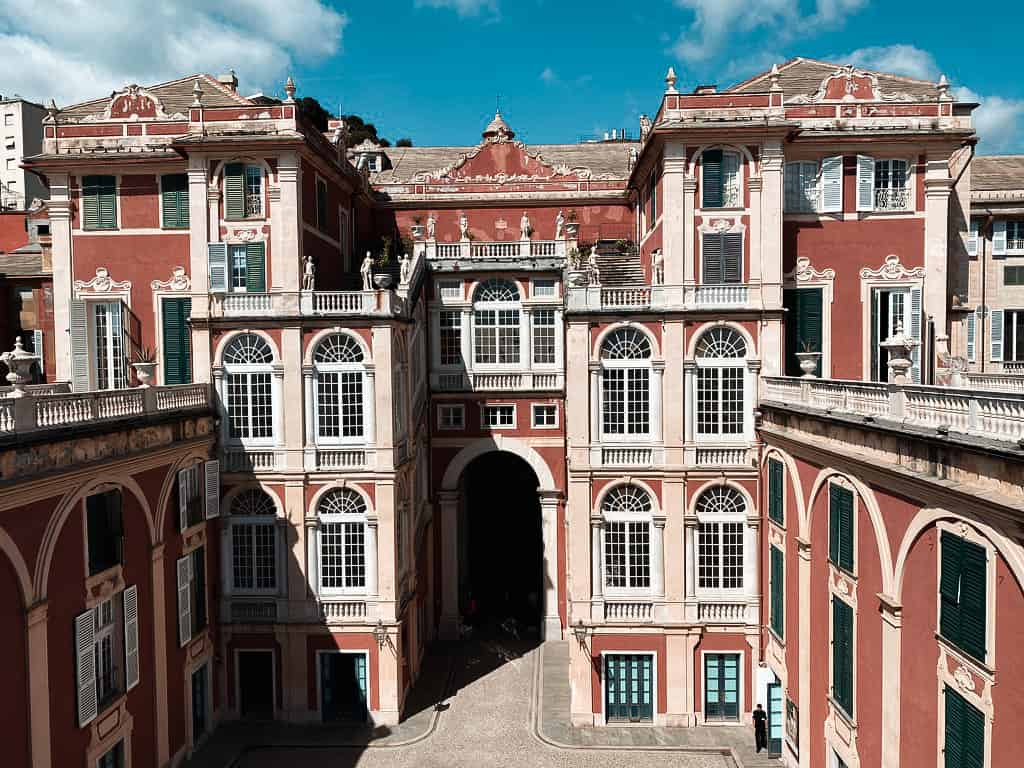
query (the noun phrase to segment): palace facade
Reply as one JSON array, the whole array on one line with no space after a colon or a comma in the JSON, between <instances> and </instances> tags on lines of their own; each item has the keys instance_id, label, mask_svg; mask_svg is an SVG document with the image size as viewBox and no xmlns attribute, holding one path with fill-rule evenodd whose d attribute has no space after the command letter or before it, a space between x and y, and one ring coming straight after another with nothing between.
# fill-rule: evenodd
<instances>
[{"instance_id":1,"label":"palace facade","mask_svg":"<svg viewBox=\"0 0 1024 768\"><path fill-rule=\"evenodd\" d=\"M1024 185L999 158L974 159L973 106L955 101L948 86L797 58L726 90L703 86L686 93L671 69L653 117L641 116L639 140L526 146L498 113L474 146L384 148L368 143L348 147L342 121L319 132L299 111L290 79L284 101L241 96L234 75L195 75L48 112L42 152L24 163L50 185L55 378L74 392L32 391L0 414L0 441L16 451L45 409L56 428L136 411L75 411L74 402L190 397L211 425L201 472L182 465L161 487L186 508L202 486L204 520L119 533L154 564L143 602L161 614L137 651L158 682L180 667L168 648L188 659L190 695L151 700L128 694L88 719L98 682L81 671L122 654L82 640L74 668L40 677L32 646L4 655L32 695L25 750L34 766L79 764L56 751L87 740L129 766L178 764L217 721L254 717L301 722L398 722L430 641L453 639L492 620L538 638L568 640L573 724L744 725L759 702L769 713L769 748L791 766L1001 766L1024 745L1008 716L1024 670L1013 644L1024 594L1019 448L1024 412L1011 370L1015 311L983 262L1009 256L1016 236L1012 191ZM77 626L36 583L47 567L22 526L33 496L6 473L0 544L16 573L35 571L7 607L61 655ZM156 552L185 538L176 573L163 574ZM85 570L60 577L76 595L94 584ZM77 695L77 723L53 713L61 706ZM211 620L187 634L200 599ZM90 507L63 505L88 529Z\"/></svg>"}]
</instances>

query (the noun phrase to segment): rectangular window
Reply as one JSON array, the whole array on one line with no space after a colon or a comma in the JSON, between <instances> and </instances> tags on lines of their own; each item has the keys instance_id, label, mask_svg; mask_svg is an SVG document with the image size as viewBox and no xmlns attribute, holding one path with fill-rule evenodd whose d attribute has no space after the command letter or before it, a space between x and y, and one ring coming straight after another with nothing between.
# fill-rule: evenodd
<instances>
[{"instance_id":1,"label":"rectangular window","mask_svg":"<svg viewBox=\"0 0 1024 768\"><path fill-rule=\"evenodd\" d=\"M557 295L555 279L535 279L533 282L533 294L534 298L555 298Z\"/></svg>"},{"instance_id":2,"label":"rectangular window","mask_svg":"<svg viewBox=\"0 0 1024 768\"><path fill-rule=\"evenodd\" d=\"M702 173L702 208L737 207L741 206L740 191L740 177L741 167L739 154L732 152L724 152L719 149L705 150L701 157Z\"/></svg>"},{"instance_id":3,"label":"rectangular window","mask_svg":"<svg viewBox=\"0 0 1024 768\"><path fill-rule=\"evenodd\" d=\"M1004 285L1009 286L1019 286L1024 285L1024 266L1004 266Z\"/></svg>"},{"instance_id":4,"label":"rectangular window","mask_svg":"<svg viewBox=\"0 0 1024 768\"><path fill-rule=\"evenodd\" d=\"M5 149L15 149L15 136L5 136L4 143Z\"/></svg>"},{"instance_id":5,"label":"rectangular window","mask_svg":"<svg viewBox=\"0 0 1024 768\"><path fill-rule=\"evenodd\" d=\"M201 462L192 466L179 470L177 486L180 530L184 530L189 527L196 525L204 521L205 517L204 500L205 502Z\"/></svg>"},{"instance_id":6,"label":"rectangular window","mask_svg":"<svg viewBox=\"0 0 1024 768\"><path fill-rule=\"evenodd\" d=\"M82 225L85 230L117 229L116 193L116 177L111 175L91 175L82 177Z\"/></svg>"},{"instance_id":7,"label":"rectangular window","mask_svg":"<svg viewBox=\"0 0 1024 768\"><path fill-rule=\"evenodd\" d=\"M768 510L769 518L782 526L784 523L784 468L782 462L771 457L767 462L768 474Z\"/></svg>"},{"instance_id":8,"label":"rectangular window","mask_svg":"<svg viewBox=\"0 0 1024 768\"><path fill-rule=\"evenodd\" d=\"M658 214L658 175L656 170L650 175L648 184L649 190L649 205L648 230L653 229L657 220Z\"/></svg>"},{"instance_id":9,"label":"rectangular window","mask_svg":"<svg viewBox=\"0 0 1024 768\"><path fill-rule=\"evenodd\" d=\"M698 586L702 589L741 589L743 585L744 524L740 522L700 522L698 529Z\"/></svg>"},{"instance_id":10,"label":"rectangular window","mask_svg":"<svg viewBox=\"0 0 1024 768\"><path fill-rule=\"evenodd\" d=\"M440 281L438 287L439 295L441 299L459 300L463 298L462 291L462 284L457 281Z\"/></svg>"},{"instance_id":11,"label":"rectangular window","mask_svg":"<svg viewBox=\"0 0 1024 768\"><path fill-rule=\"evenodd\" d=\"M258 218L263 216L263 203L262 184L263 176L261 167L249 165L245 169L245 218Z\"/></svg>"},{"instance_id":12,"label":"rectangular window","mask_svg":"<svg viewBox=\"0 0 1024 768\"><path fill-rule=\"evenodd\" d=\"M231 290L245 292L247 284L246 275L247 259L246 246L242 245L233 245L229 247L229 254L231 274Z\"/></svg>"},{"instance_id":13,"label":"rectangular window","mask_svg":"<svg viewBox=\"0 0 1024 768\"><path fill-rule=\"evenodd\" d=\"M92 327L92 356L93 386L98 390L123 389L127 387L128 348L129 344L125 322L128 318L125 306L121 301L115 302L88 302Z\"/></svg>"},{"instance_id":14,"label":"rectangular window","mask_svg":"<svg viewBox=\"0 0 1024 768\"><path fill-rule=\"evenodd\" d=\"M328 203L327 186L323 179L317 178L315 188L316 202L316 227L322 231L326 229L327 223L327 213Z\"/></svg>"},{"instance_id":15,"label":"rectangular window","mask_svg":"<svg viewBox=\"0 0 1024 768\"><path fill-rule=\"evenodd\" d=\"M790 162L785 165L784 188L785 212L804 213L814 213L818 207L818 164L814 162Z\"/></svg>"},{"instance_id":16,"label":"rectangular window","mask_svg":"<svg viewBox=\"0 0 1024 768\"><path fill-rule=\"evenodd\" d=\"M273 437L273 409L272 402L271 373L234 373L225 375L225 385L227 389L227 406L230 438L240 440L265 440Z\"/></svg>"},{"instance_id":17,"label":"rectangular window","mask_svg":"<svg viewBox=\"0 0 1024 768\"><path fill-rule=\"evenodd\" d=\"M1006 230L1006 248L1007 252L1024 252L1024 220L1009 220L1005 222Z\"/></svg>"},{"instance_id":18,"label":"rectangular window","mask_svg":"<svg viewBox=\"0 0 1024 768\"><path fill-rule=\"evenodd\" d=\"M649 523L645 521L606 521L604 528L605 554L605 584L607 588L640 589L650 588L650 538Z\"/></svg>"},{"instance_id":19,"label":"rectangular window","mask_svg":"<svg viewBox=\"0 0 1024 768\"><path fill-rule=\"evenodd\" d=\"M363 411L363 371L319 371L316 378L318 430L318 437L323 438L361 438L364 434Z\"/></svg>"},{"instance_id":20,"label":"rectangular window","mask_svg":"<svg viewBox=\"0 0 1024 768\"><path fill-rule=\"evenodd\" d=\"M702 239L702 284L742 283L743 237L742 233L726 233L704 232Z\"/></svg>"},{"instance_id":21,"label":"rectangular window","mask_svg":"<svg viewBox=\"0 0 1024 768\"><path fill-rule=\"evenodd\" d=\"M940 616L939 626L942 637L970 656L984 663L986 657L987 613L987 554L984 548L944 530L941 535Z\"/></svg>"},{"instance_id":22,"label":"rectangular window","mask_svg":"<svg viewBox=\"0 0 1024 768\"><path fill-rule=\"evenodd\" d=\"M854 529L853 512L854 500L852 491L830 482L829 489L829 560L838 567L852 574L854 570Z\"/></svg>"},{"instance_id":23,"label":"rectangular window","mask_svg":"<svg viewBox=\"0 0 1024 768\"><path fill-rule=\"evenodd\" d=\"M364 525L361 520L350 522L334 522L322 523L319 530L320 544L320 569L321 587L325 589L350 590L366 589L366 558Z\"/></svg>"},{"instance_id":24,"label":"rectangular window","mask_svg":"<svg viewBox=\"0 0 1024 768\"><path fill-rule=\"evenodd\" d=\"M276 589L276 538L274 522L239 522L231 520L233 589L241 591L245 590L272 591Z\"/></svg>"},{"instance_id":25,"label":"rectangular window","mask_svg":"<svg viewBox=\"0 0 1024 768\"><path fill-rule=\"evenodd\" d=\"M87 521L87 534L90 576L102 572L123 562L123 540L122 499L120 490L112 490L88 496L85 501Z\"/></svg>"},{"instance_id":26,"label":"rectangular window","mask_svg":"<svg viewBox=\"0 0 1024 768\"><path fill-rule=\"evenodd\" d=\"M742 435L744 428L744 369L740 367L702 367L697 369L697 435Z\"/></svg>"},{"instance_id":27,"label":"rectangular window","mask_svg":"<svg viewBox=\"0 0 1024 768\"><path fill-rule=\"evenodd\" d=\"M193 746L197 744L202 736L206 732L208 725L207 713L209 700L208 693L208 665L205 664L191 674L192 730L192 742Z\"/></svg>"},{"instance_id":28,"label":"rectangular window","mask_svg":"<svg viewBox=\"0 0 1024 768\"><path fill-rule=\"evenodd\" d=\"M650 368L606 368L602 373L602 423L604 435L648 435L650 430Z\"/></svg>"},{"instance_id":29,"label":"rectangular window","mask_svg":"<svg viewBox=\"0 0 1024 768\"><path fill-rule=\"evenodd\" d=\"M177 561L177 569L179 625L179 641L183 647L207 627L207 614L205 564L205 547L199 547Z\"/></svg>"},{"instance_id":30,"label":"rectangular window","mask_svg":"<svg viewBox=\"0 0 1024 768\"><path fill-rule=\"evenodd\" d=\"M533 416L533 426L537 428L552 428L557 427L557 405L547 405L535 404L532 406Z\"/></svg>"},{"instance_id":31,"label":"rectangular window","mask_svg":"<svg viewBox=\"0 0 1024 768\"><path fill-rule=\"evenodd\" d=\"M908 164L906 160L896 159L876 159L874 175L874 206L876 210L907 210L910 206L910 190L907 185L908 179Z\"/></svg>"},{"instance_id":32,"label":"rectangular window","mask_svg":"<svg viewBox=\"0 0 1024 768\"><path fill-rule=\"evenodd\" d=\"M6 113L4 116L4 126L12 126L14 123L14 117L13 113Z\"/></svg>"},{"instance_id":33,"label":"rectangular window","mask_svg":"<svg viewBox=\"0 0 1024 768\"><path fill-rule=\"evenodd\" d=\"M519 310L476 310L475 315L475 334L474 345L475 362L481 364L518 364L520 360L520 347Z\"/></svg>"},{"instance_id":34,"label":"rectangular window","mask_svg":"<svg viewBox=\"0 0 1024 768\"><path fill-rule=\"evenodd\" d=\"M992 310L991 315L991 329L993 350L992 359L1007 362L1019 362L1024 361L1024 310L1007 310ZM1020 269L1024 274L1024 267L1016 268L1007 267L1006 269Z\"/></svg>"},{"instance_id":35,"label":"rectangular window","mask_svg":"<svg viewBox=\"0 0 1024 768\"><path fill-rule=\"evenodd\" d=\"M556 323L554 310L536 310L531 313L533 337L532 341L533 353L533 363L538 364L554 364L556 360Z\"/></svg>"},{"instance_id":36,"label":"rectangular window","mask_svg":"<svg viewBox=\"0 0 1024 768\"><path fill-rule=\"evenodd\" d=\"M653 654L609 654L604 657L605 709L605 720L610 723L651 722L654 717L654 691Z\"/></svg>"},{"instance_id":37,"label":"rectangular window","mask_svg":"<svg viewBox=\"0 0 1024 768\"><path fill-rule=\"evenodd\" d=\"M489 405L483 407L483 421L482 426L486 428L515 428L515 405Z\"/></svg>"},{"instance_id":38,"label":"rectangular window","mask_svg":"<svg viewBox=\"0 0 1024 768\"><path fill-rule=\"evenodd\" d=\"M854 713L853 688L853 609L838 597L832 597L833 613L832 685L833 698L846 714L852 717Z\"/></svg>"},{"instance_id":39,"label":"rectangular window","mask_svg":"<svg viewBox=\"0 0 1024 768\"><path fill-rule=\"evenodd\" d=\"M784 558L782 550L772 544L770 548L770 628L780 640L784 638Z\"/></svg>"},{"instance_id":40,"label":"rectangular window","mask_svg":"<svg viewBox=\"0 0 1024 768\"><path fill-rule=\"evenodd\" d=\"M704 685L705 697L704 716L706 721L738 721L740 716L740 695L739 680L740 654L727 654L709 653L704 655Z\"/></svg>"},{"instance_id":41,"label":"rectangular window","mask_svg":"<svg viewBox=\"0 0 1024 768\"><path fill-rule=\"evenodd\" d=\"M461 339L462 334L461 325L461 313L457 311L441 311L439 315L439 323L440 361L441 365L459 365L464 363L462 358Z\"/></svg>"},{"instance_id":42,"label":"rectangular window","mask_svg":"<svg viewBox=\"0 0 1024 768\"><path fill-rule=\"evenodd\" d=\"M441 430L460 430L464 428L465 424L465 410L463 404L451 405L445 405L443 404L438 406L438 428Z\"/></svg>"},{"instance_id":43,"label":"rectangular window","mask_svg":"<svg viewBox=\"0 0 1024 768\"><path fill-rule=\"evenodd\" d=\"M985 761L985 715L972 705L951 687L944 686L945 703L944 768L983 768Z\"/></svg>"},{"instance_id":44,"label":"rectangular window","mask_svg":"<svg viewBox=\"0 0 1024 768\"><path fill-rule=\"evenodd\" d=\"M162 223L163 228L185 229L189 228L189 199L188 178L186 174L169 174L161 176L161 201Z\"/></svg>"},{"instance_id":45,"label":"rectangular window","mask_svg":"<svg viewBox=\"0 0 1024 768\"><path fill-rule=\"evenodd\" d=\"M97 762L96 768L124 768L124 745L123 741L119 741L107 752L102 755Z\"/></svg>"},{"instance_id":46,"label":"rectangular window","mask_svg":"<svg viewBox=\"0 0 1024 768\"><path fill-rule=\"evenodd\" d=\"M783 291L784 306L787 311L785 317L785 375L790 376L802 376L804 372L800 367L800 359L797 353L814 352L820 354L823 350L823 288L788 288ZM816 359L817 366L813 372L816 376L821 376L821 356Z\"/></svg>"},{"instance_id":47,"label":"rectangular window","mask_svg":"<svg viewBox=\"0 0 1024 768\"><path fill-rule=\"evenodd\" d=\"M163 376L165 385L189 384L192 380L191 367L191 344L190 331L188 323L191 315L191 298L163 298L161 308L163 330L162 334L163 348Z\"/></svg>"}]
</instances>

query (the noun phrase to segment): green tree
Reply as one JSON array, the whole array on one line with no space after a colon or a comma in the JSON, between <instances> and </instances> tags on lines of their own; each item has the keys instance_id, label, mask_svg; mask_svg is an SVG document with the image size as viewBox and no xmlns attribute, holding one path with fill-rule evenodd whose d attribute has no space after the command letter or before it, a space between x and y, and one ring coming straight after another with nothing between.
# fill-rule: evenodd
<instances>
[{"instance_id":1,"label":"green tree","mask_svg":"<svg viewBox=\"0 0 1024 768\"><path fill-rule=\"evenodd\" d=\"M395 147L412 147L413 143L412 139L408 138L401 138L396 141Z\"/></svg>"},{"instance_id":2,"label":"green tree","mask_svg":"<svg viewBox=\"0 0 1024 768\"><path fill-rule=\"evenodd\" d=\"M332 115L319 102L316 98L306 96L297 100L299 112L305 116L316 128L322 132L328 131L328 122Z\"/></svg>"}]
</instances>

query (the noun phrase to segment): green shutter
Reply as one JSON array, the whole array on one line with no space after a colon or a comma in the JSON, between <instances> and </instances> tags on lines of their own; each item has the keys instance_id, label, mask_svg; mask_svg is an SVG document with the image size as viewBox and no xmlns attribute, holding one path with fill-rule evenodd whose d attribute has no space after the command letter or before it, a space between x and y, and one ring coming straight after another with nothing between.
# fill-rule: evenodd
<instances>
[{"instance_id":1,"label":"green shutter","mask_svg":"<svg viewBox=\"0 0 1024 768\"><path fill-rule=\"evenodd\" d=\"M939 589L940 593L940 634L949 641L959 646L961 621L960 610L960 580L963 540L959 537L944 531L941 536L941 560Z\"/></svg>"},{"instance_id":2,"label":"green shutter","mask_svg":"<svg viewBox=\"0 0 1024 768\"><path fill-rule=\"evenodd\" d=\"M773 458L768 460L768 511L770 519L780 524L784 524L784 469L781 461Z\"/></svg>"},{"instance_id":3,"label":"green shutter","mask_svg":"<svg viewBox=\"0 0 1024 768\"><path fill-rule=\"evenodd\" d=\"M245 186L244 181L245 165L240 163L230 163L225 166L224 175L224 195L225 201L224 206L226 219L241 219L245 217Z\"/></svg>"},{"instance_id":4,"label":"green shutter","mask_svg":"<svg viewBox=\"0 0 1024 768\"><path fill-rule=\"evenodd\" d=\"M851 491L834 484L829 485L829 558L834 564L847 571L852 573L854 568L853 513L853 495Z\"/></svg>"},{"instance_id":5,"label":"green shutter","mask_svg":"<svg viewBox=\"0 0 1024 768\"><path fill-rule=\"evenodd\" d=\"M840 520L838 512L838 503L837 498L841 489L837 486L829 484L829 552L828 556L831 563L838 564L839 558L840 526Z\"/></svg>"},{"instance_id":6,"label":"green shutter","mask_svg":"<svg viewBox=\"0 0 1024 768\"><path fill-rule=\"evenodd\" d=\"M189 228L189 207L187 174L172 174L162 176L162 199L163 227L168 228Z\"/></svg>"},{"instance_id":7,"label":"green shutter","mask_svg":"<svg viewBox=\"0 0 1024 768\"><path fill-rule=\"evenodd\" d=\"M701 256L702 266L702 284L720 284L723 280L723 236L718 233L704 233L702 240L702 252Z\"/></svg>"},{"instance_id":8,"label":"green shutter","mask_svg":"<svg viewBox=\"0 0 1024 768\"><path fill-rule=\"evenodd\" d=\"M833 697L849 716L853 716L853 668L852 651L853 615L852 608L840 599L833 597Z\"/></svg>"},{"instance_id":9,"label":"green shutter","mask_svg":"<svg viewBox=\"0 0 1024 768\"><path fill-rule=\"evenodd\" d=\"M985 731L984 714L947 685L944 689L945 705L944 768L982 768L984 764L984 749Z\"/></svg>"},{"instance_id":10,"label":"green shutter","mask_svg":"<svg viewBox=\"0 0 1024 768\"><path fill-rule=\"evenodd\" d=\"M772 544L770 548L770 569L771 589L770 598L771 602L770 609L770 618L772 631L780 638L784 638L784 567L783 552Z\"/></svg>"},{"instance_id":11,"label":"green shutter","mask_svg":"<svg viewBox=\"0 0 1024 768\"><path fill-rule=\"evenodd\" d=\"M82 224L84 229L115 229L117 225L116 206L116 177L108 175L90 175L82 178Z\"/></svg>"},{"instance_id":12,"label":"green shutter","mask_svg":"<svg viewBox=\"0 0 1024 768\"><path fill-rule=\"evenodd\" d=\"M984 661L986 652L986 621L987 617L986 594L986 564L987 558L985 549L968 541L963 541L960 584L960 618L961 622L960 639L960 647L975 658Z\"/></svg>"},{"instance_id":13,"label":"green shutter","mask_svg":"<svg viewBox=\"0 0 1024 768\"><path fill-rule=\"evenodd\" d=\"M722 235L723 245L723 282L728 283L740 283L742 279L743 245L743 235L739 233L726 233Z\"/></svg>"},{"instance_id":14,"label":"green shutter","mask_svg":"<svg viewBox=\"0 0 1024 768\"><path fill-rule=\"evenodd\" d=\"M701 159L702 169L702 207L707 208L723 207L723 199L722 150L718 149L704 151Z\"/></svg>"},{"instance_id":15,"label":"green shutter","mask_svg":"<svg viewBox=\"0 0 1024 768\"><path fill-rule=\"evenodd\" d=\"M251 293L266 293L265 259L265 244L261 242L251 242L246 245L246 292Z\"/></svg>"},{"instance_id":16,"label":"green shutter","mask_svg":"<svg viewBox=\"0 0 1024 768\"><path fill-rule=\"evenodd\" d=\"M784 289L784 306L787 311L785 320L786 328L786 346L785 369L788 376L803 376L796 353L805 351L805 347L809 347L809 351L821 352L823 347L823 308L822 288L811 288L807 289ZM815 374L821 376L821 362L820 357Z\"/></svg>"},{"instance_id":17,"label":"green shutter","mask_svg":"<svg viewBox=\"0 0 1024 768\"><path fill-rule=\"evenodd\" d=\"M171 298L163 300L163 342L164 364L164 384L170 385L191 383L191 348L188 321L191 310L191 298Z\"/></svg>"}]
</instances>

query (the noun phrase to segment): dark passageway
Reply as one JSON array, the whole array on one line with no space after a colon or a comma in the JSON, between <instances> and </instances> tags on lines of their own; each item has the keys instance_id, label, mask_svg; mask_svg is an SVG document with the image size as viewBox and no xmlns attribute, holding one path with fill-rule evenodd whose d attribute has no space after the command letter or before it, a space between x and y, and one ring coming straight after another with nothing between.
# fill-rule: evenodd
<instances>
[{"instance_id":1,"label":"dark passageway","mask_svg":"<svg viewBox=\"0 0 1024 768\"><path fill-rule=\"evenodd\" d=\"M460 575L462 611L468 623L482 626L498 624L511 617L531 632L539 631L544 599L543 570L543 543L537 477L525 461L509 453L493 452L475 459L465 471L462 518L462 571Z\"/></svg>"}]
</instances>

